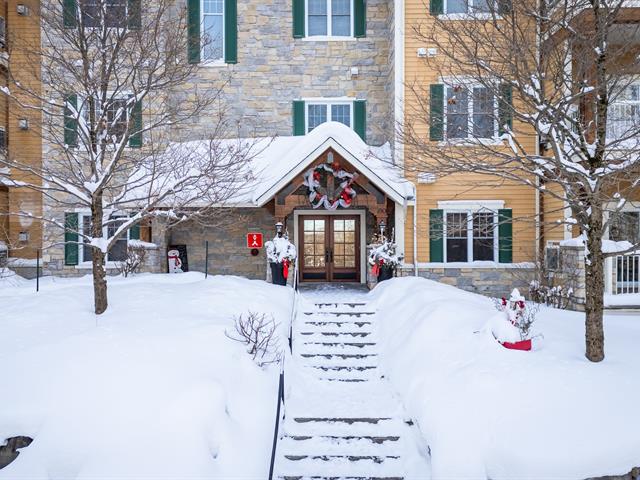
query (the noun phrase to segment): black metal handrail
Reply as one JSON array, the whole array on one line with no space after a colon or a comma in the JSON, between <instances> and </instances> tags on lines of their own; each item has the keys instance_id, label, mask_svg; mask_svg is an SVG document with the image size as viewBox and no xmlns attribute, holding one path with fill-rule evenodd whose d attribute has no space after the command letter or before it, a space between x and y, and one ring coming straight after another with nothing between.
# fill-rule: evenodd
<instances>
[{"instance_id":1,"label":"black metal handrail","mask_svg":"<svg viewBox=\"0 0 640 480\"><path fill-rule=\"evenodd\" d=\"M281 370L279 378L279 384L274 431L269 473L269 480L273 480L276 453L279 436L279 429L280 423L284 420L286 412L281 412L285 404L285 361L286 355L283 355L281 362ZM293 351L293 323L297 314L298 296L298 261L296 257L292 282L293 290L293 298L289 326L288 338L289 350L290 355Z\"/></svg>"}]
</instances>

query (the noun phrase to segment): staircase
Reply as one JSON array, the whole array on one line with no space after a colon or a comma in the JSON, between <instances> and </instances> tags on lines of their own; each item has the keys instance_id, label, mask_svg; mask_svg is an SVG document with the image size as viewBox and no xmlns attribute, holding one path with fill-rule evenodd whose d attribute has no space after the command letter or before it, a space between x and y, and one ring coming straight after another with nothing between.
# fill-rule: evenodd
<instances>
[{"instance_id":1,"label":"staircase","mask_svg":"<svg viewBox=\"0 0 640 480\"><path fill-rule=\"evenodd\" d=\"M418 453L411 422L405 421L402 406L379 370L379 354L376 329L376 314L366 303L354 301L346 303L316 303L298 313L294 327L294 365L287 373L290 394L287 398L283 435L278 444L276 463L277 478L284 480L392 480L429 478L426 456Z\"/></svg>"}]
</instances>

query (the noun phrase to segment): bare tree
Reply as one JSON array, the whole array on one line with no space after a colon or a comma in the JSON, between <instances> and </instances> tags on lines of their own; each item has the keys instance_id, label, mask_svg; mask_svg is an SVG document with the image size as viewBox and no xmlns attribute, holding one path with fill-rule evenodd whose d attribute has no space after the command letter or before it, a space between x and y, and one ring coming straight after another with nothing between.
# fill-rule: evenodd
<instances>
[{"instance_id":1,"label":"bare tree","mask_svg":"<svg viewBox=\"0 0 640 480\"><path fill-rule=\"evenodd\" d=\"M410 84L414 108L405 112L408 120L400 129L406 151L407 165L442 176L470 172L474 185L499 185L504 182L524 185L538 190L548 199L554 199L570 210L572 216L559 220L581 232L586 242L586 357L595 363L604 359L603 301L604 287L604 258L633 250L638 246L626 244L622 252L603 252L603 237L613 216L639 194L640 171L639 156L640 125L638 115L617 111L614 104L625 95L638 70L638 20L630 22L624 0L529 0L513 2L501 0L493 2L482 2L463 19L456 21L438 16L416 27L414 34L422 41L437 48L437 57L426 60L428 67L439 73L443 86L439 90ZM477 108L468 110L472 96ZM536 218L541 224L550 219Z\"/></svg>"},{"instance_id":2,"label":"bare tree","mask_svg":"<svg viewBox=\"0 0 640 480\"><path fill-rule=\"evenodd\" d=\"M34 217L76 242L91 249L96 314L102 314L108 306L105 262L108 252L131 227L153 217L164 216L170 226L198 216L209 216L245 185L250 176L246 167L254 147L242 140L220 140L237 137L237 126L227 122L222 94L228 79L199 88L191 79L197 67L187 57L188 42L195 41L189 35L185 6L172 0L145 0L118 2L103 0L51 0L42 2L32 17L39 25L42 38L20 38L10 43L24 60L11 71L9 86L4 93L24 111L37 112L40 124L32 128L43 140L43 163L36 164L17 158L0 159L0 173L7 166L11 172L2 179L6 185L31 189L42 194L49 209L39 216L27 211L9 213ZM199 142L172 143L206 114L209 122ZM91 211L90 227L63 220L49 211L72 211L81 208Z\"/></svg>"}]
</instances>

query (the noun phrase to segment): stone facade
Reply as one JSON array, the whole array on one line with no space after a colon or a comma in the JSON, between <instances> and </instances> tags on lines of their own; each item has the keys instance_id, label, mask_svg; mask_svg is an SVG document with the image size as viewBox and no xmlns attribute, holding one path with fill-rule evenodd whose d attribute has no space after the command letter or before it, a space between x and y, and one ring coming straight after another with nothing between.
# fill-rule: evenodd
<instances>
[{"instance_id":1,"label":"stone facade","mask_svg":"<svg viewBox=\"0 0 640 480\"><path fill-rule=\"evenodd\" d=\"M254 257L246 246L246 234L250 232L261 232L265 241L273 237L276 220L267 208L244 208L240 210L226 210L219 213L226 218L214 219L221 225L213 227L206 226L195 221L190 221L173 228L168 232L166 245L186 245L188 258L189 271L205 272L205 242L209 240L208 274L238 275L253 279L266 279L266 256L264 249L260 249L259 254ZM161 247L160 252L166 252L166 247Z\"/></svg>"},{"instance_id":2,"label":"stone facade","mask_svg":"<svg viewBox=\"0 0 640 480\"><path fill-rule=\"evenodd\" d=\"M528 291L530 281L534 278L534 267L522 266L523 267L511 268L469 267L451 268L447 267L419 268L418 275L424 278L441 282L467 291L484 295L489 297L500 298L509 295L514 288L518 288L523 293ZM406 267L398 270L397 276L409 276L414 275L414 269Z\"/></svg>"},{"instance_id":3,"label":"stone facade","mask_svg":"<svg viewBox=\"0 0 640 480\"><path fill-rule=\"evenodd\" d=\"M238 64L203 64L191 81L186 83L183 90L174 92L173 97L176 102L185 101L195 89L204 89L220 85L228 79L223 95L225 114L230 124L234 125L234 134L246 137L281 135L292 135L292 101L299 99L322 98L342 98L365 99L367 103L367 142L373 145L383 144L393 138L393 90L392 33L389 29L393 22L391 11L393 2L385 0L367 0L366 5L367 30L365 38L346 38L342 40L316 40L312 38L292 38L292 0L267 0L259 2L240 0L238 4ZM183 138L198 138L206 133L208 127L217 122L216 111L201 115L199 125L181 129ZM351 67L358 67L358 75L351 76Z\"/></svg>"},{"instance_id":4,"label":"stone facade","mask_svg":"<svg viewBox=\"0 0 640 480\"><path fill-rule=\"evenodd\" d=\"M573 288L573 300L568 307L573 310L584 311L586 295L585 258L585 248L581 246L561 246L559 250L559 268L555 271L549 272L550 281L552 285L560 285L564 288Z\"/></svg>"}]
</instances>

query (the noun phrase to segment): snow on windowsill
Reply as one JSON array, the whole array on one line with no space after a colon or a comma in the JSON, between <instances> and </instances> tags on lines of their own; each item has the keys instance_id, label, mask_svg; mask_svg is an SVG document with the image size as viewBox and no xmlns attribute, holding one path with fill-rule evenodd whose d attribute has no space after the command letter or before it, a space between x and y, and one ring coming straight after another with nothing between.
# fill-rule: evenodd
<instances>
[{"instance_id":1,"label":"snow on windowsill","mask_svg":"<svg viewBox=\"0 0 640 480\"><path fill-rule=\"evenodd\" d=\"M616 307L623 306L635 307L640 306L640 293L630 293L626 294L604 294L604 303L605 307L609 307L616 306Z\"/></svg>"},{"instance_id":2,"label":"snow on windowsill","mask_svg":"<svg viewBox=\"0 0 640 480\"><path fill-rule=\"evenodd\" d=\"M92 262L88 261L89 262L82 262L77 265L73 266L77 270L91 270L93 265L92 266ZM107 261L104 266L108 269L114 269L118 268L118 264L122 262L111 261Z\"/></svg>"},{"instance_id":3,"label":"snow on windowsill","mask_svg":"<svg viewBox=\"0 0 640 480\"><path fill-rule=\"evenodd\" d=\"M310 42L336 42L343 41L348 42L357 40L357 38L352 36L311 36L307 37L304 37L300 40Z\"/></svg>"},{"instance_id":4,"label":"snow on windowsill","mask_svg":"<svg viewBox=\"0 0 640 480\"><path fill-rule=\"evenodd\" d=\"M419 269L432 268L456 268L479 269L500 269L529 268L534 268L534 263L530 262L508 263L501 263L490 261L474 261L472 262L418 262L417 266ZM404 263L401 268L415 268L414 264Z\"/></svg>"},{"instance_id":5,"label":"snow on windowsill","mask_svg":"<svg viewBox=\"0 0 640 480\"><path fill-rule=\"evenodd\" d=\"M200 64L201 67L210 67L214 68L225 67L229 65L224 59L219 59L221 60L210 60L202 61Z\"/></svg>"},{"instance_id":6,"label":"snow on windowsill","mask_svg":"<svg viewBox=\"0 0 640 480\"><path fill-rule=\"evenodd\" d=\"M136 248L151 249L157 249L159 248L157 244L134 239L132 240L128 240L128 246Z\"/></svg>"},{"instance_id":7,"label":"snow on windowsill","mask_svg":"<svg viewBox=\"0 0 640 480\"><path fill-rule=\"evenodd\" d=\"M503 140L500 138L464 138L460 139L450 139L438 142L438 146L453 146L466 147L489 146L500 146L504 144Z\"/></svg>"},{"instance_id":8,"label":"snow on windowsill","mask_svg":"<svg viewBox=\"0 0 640 480\"><path fill-rule=\"evenodd\" d=\"M448 13L438 15L438 19L443 20L449 20L453 21L458 20L488 20L493 19L493 15L490 13L477 13L473 14L469 13ZM496 15L496 19L500 20L503 16Z\"/></svg>"},{"instance_id":9,"label":"snow on windowsill","mask_svg":"<svg viewBox=\"0 0 640 480\"><path fill-rule=\"evenodd\" d=\"M633 244L627 241L622 241L602 240L602 253L608 253L625 252L634 246ZM585 247L585 239L583 235L570 239L561 241L560 244L561 247Z\"/></svg>"}]
</instances>

